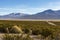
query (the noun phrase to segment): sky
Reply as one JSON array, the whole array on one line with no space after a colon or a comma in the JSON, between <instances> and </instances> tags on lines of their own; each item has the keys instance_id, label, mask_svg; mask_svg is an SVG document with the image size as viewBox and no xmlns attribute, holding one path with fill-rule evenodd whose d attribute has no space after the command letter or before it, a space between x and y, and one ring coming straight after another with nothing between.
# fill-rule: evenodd
<instances>
[{"instance_id":1,"label":"sky","mask_svg":"<svg viewBox=\"0 0 60 40\"><path fill-rule=\"evenodd\" d=\"M41 12L48 9L56 10L60 10L60 0L0 0L0 15L4 15L12 13L18 13L31 14L35 14L39 12Z\"/></svg>"}]
</instances>

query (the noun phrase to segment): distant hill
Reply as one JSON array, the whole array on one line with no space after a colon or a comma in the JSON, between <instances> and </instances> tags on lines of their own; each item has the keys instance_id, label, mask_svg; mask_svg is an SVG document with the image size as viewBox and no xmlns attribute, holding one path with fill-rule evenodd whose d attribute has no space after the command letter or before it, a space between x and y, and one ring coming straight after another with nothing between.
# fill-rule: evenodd
<instances>
[{"instance_id":1,"label":"distant hill","mask_svg":"<svg viewBox=\"0 0 60 40\"><path fill-rule=\"evenodd\" d=\"M24 16L27 16L29 14L17 13L10 13L10 14L2 16L0 16L0 18L20 18Z\"/></svg>"},{"instance_id":2,"label":"distant hill","mask_svg":"<svg viewBox=\"0 0 60 40\"><path fill-rule=\"evenodd\" d=\"M12 13L7 15L1 16L0 17L1 18L10 18L23 19L60 19L60 10L55 11L50 9L46 10L42 12L37 13L33 15L31 15L20 13Z\"/></svg>"}]
</instances>

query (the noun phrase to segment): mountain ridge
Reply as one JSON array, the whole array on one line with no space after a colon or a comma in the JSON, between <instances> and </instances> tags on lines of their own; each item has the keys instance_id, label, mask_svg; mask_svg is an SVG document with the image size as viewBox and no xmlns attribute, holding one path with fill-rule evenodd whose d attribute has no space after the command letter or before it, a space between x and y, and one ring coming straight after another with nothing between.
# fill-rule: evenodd
<instances>
[{"instance_id":1,"label":"mountain ridge","mask_svg":"<svg viewBox=\"0 0 60 40\"><path fill-rule=\"evenodd\" d=\"M32 15L21 13L12 13L7 15L1 16L0 17L1 18L10 18L23 19L60 19L60 10L56 10L56 11L49 9L47 10L46 10L42 12L37 13Z\"/></svg>"}]
</instances>

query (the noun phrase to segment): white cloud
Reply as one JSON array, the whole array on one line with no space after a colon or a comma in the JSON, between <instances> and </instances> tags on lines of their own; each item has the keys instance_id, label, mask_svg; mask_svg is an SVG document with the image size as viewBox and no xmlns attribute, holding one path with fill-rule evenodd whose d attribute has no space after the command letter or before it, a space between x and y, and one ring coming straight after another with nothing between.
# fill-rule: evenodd
<instances>
[{"instance_id":1,"label":"white cloud","mask_svg":"<svg viewBox=\"0 0 60 40\"><path fill-rule=\"evenodd\" d=\"M17 5L14 7L10 8L6 7L8 8L0 8L0 15L3 15L13 13L13 12L16 13L16 12L29 14L34 14L42 11L47 9L49 9L44 7L44 9L42 6L42 8L38 6L39 7L31 7L23 4L21 5Z\"/></svg>"},{"instance_id":2,"label":"white cloud","mask_svg":"<svg viewBox=\"0 0 60 40\"><path fill-rule=\"evenodd\" d=\"M17 13L19 12L20 13L32 14L34 14L40 12L44 10L44 8L23 8L25 9L19 8L0 8L0 15L6 15L4 14L14 13L12 12Z\"/></svg>"},{"instance_id":3,"label":"white cloud","mask_svg":"<svg viewBox=\"0 0 60 40\"><path fill-rule=\"evenodd\" d=\"M56 10L60 10L60 2L50 2L48 6L49 6L49 8Z\"/></svg>"}]
</instances>

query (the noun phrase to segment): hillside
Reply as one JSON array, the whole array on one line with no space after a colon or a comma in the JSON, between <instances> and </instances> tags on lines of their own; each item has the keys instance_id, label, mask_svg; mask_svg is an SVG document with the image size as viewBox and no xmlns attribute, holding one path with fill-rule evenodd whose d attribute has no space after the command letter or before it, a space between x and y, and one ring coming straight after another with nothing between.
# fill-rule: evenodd
<instances>
[{"instance_id":1,"label":"hillside","mask_svg":"<svg viewBox=\"0 0 60 40\"><path fill-rule=\"evenodd\" d=\"M5 19L6 17L6 19L10 18L14 19L12 18L19 19L60 19L60 10L54 10L56 11L50 9L43 11L32 15L21 13L11 13L7 15L0 16L0 18Z\"/></svg>"}]
</instances>

